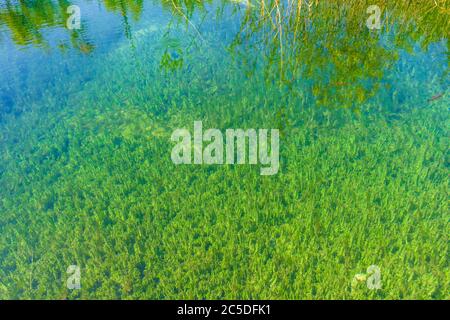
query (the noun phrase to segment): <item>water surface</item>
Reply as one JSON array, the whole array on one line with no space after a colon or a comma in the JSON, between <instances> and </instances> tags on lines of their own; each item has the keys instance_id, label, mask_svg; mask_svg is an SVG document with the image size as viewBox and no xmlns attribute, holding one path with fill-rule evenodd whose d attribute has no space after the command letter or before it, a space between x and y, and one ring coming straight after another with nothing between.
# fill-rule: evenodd
<instances>
[{"instance_id":1,"label":"water surface","mask_svg":"<svg viewBox=\"0 0 450 320\"><path fill-rule=\"evenodd\" d=\"M448 94L448 6L445 1L380 4L383 9L381 30L369 30L366 25L368 5L363 1L319 1L312 5L300 2L168 1L114 0L105 1L4 1L0 6L0 298L7 299L333 299L448 299L448 146L449 123ZM179 127L193 130L194 121L202 121L205 128L271 128L280 130L280 170L276 176L261 176L259 166L239 165L176 166L171 162L172 132ZM68 5L78 5L81 10L81 30L69 30L66 26ZM69 265L81 268L81 290L70 290L67 286ZM377 266L381 273L381 289L372 290L369 284L369 266Z\"/></svg>"}]
</instances>

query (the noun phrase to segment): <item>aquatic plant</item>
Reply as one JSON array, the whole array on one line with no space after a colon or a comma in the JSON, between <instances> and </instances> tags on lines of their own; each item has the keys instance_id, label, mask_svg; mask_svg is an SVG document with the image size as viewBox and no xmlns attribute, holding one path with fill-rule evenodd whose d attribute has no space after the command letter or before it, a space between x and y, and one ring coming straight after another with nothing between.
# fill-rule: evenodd
<instances>
[{"instance_id":1,"label":"aquatic plant","mask_svg":"<svg viewBox=\"0 0 450 320\"><path fill-rule=\"evenodd\" d=\"M204 40L192 41L193 30L178 26L158 29L135 38L134 46L125 45L104 53L73 57L67 63L68 71L58 72L52 56L47 62L54 77L39 95L17 90L32 104L25 104L20 115L5 114L0 125L0 298L45 299L412 299L448 299L450 283L448 257L448 95L432 101L426 101L445 88L446 43L436 42L426 48L417 46L408 54L398 42L392 47L374 46L372 56L359 70L347 74L355 65L349 62L363 55L364 41L343 32L342 45L330 46L314 59L314 52L320 52L315 42L306 41L299 60L284 46L284 72L302 72L302 82L279 77L279 47L269 41L261 52L250 42L259 38L259 28L226 51L236 37L225 32L245 25L237 10L236 20L216 21L207 18L201 27L193 14L192 18ZM171 149L170 136L175 128L190 127L195 120L202 120L207 128L278 128L282 131L280 174L261 178L259 169L245 166L175 166L170 159ZM355 103L359 113L350 110L359 92L342 90L336 97L347 103L342 109L332 97L336 88L324 85L316 95L312 90L329 76L335 81L377 82L391 86ZM383 288L371 291L361 280L354 285L355 276L364 273L371 264L381 267ZM81 267L81 290L69 290L66 285L68 265ZM161 57L169 47L184 60L177 68L161 68ZM14 88L33 88L42 75L31 74ZM302 30L304 39L323 39L327 28L318 26L317 34ZM410 34L396 30L397 37L406 43ZM79 73L69 68L81 61L85 64ZM176 45L166 46L171 37L178 39ZM323 107L327 98L331 108ZM430 65L428 57L437 56ZM356 46L347 50L345 44Z\"/></svg>"}]
</instances>

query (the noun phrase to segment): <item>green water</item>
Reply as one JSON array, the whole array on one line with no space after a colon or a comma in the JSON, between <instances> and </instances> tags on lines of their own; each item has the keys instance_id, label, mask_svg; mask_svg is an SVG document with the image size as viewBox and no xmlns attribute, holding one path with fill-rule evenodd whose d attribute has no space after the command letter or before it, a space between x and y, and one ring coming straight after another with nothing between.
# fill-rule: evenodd
<instances>
[{"instance_id":1,"label":"green water","mask_svg":"<svg viewBox=\"0 0 450 320\"><path fill-rule=\"evenodd\" d=\"M383 29L369 31L364 1L326 1L308 8L305 4L298 17L292 2L282 2L278 8L253 0L251 6L229 1L12 1L0 4L0 299L421 299L450 299L448 180L449 175L448 20L448 7L421 6L420 1L383 7ZM173 165L171 133L179 127L193 131L194 121L202 121L204 128L280 129L280 170L275 176L261 176L259 165ZM65 29L65 7L76 3L81 9L82 30ZM73 290L67 287L70 265L79 266L82 288ZM370 265L379 268L381 283L378 289L371 287Z\"/></svg>"}]
</instances>

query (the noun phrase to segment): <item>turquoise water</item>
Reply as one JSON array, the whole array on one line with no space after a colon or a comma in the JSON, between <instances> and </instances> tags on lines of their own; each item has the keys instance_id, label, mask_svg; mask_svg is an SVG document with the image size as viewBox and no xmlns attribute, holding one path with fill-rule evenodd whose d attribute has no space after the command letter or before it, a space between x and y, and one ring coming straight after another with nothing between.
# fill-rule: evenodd
<instances>
[{"instance_id":1,"label":"turquoise water","mask_svg":"<svg viewBox=\"0 0 450 320\"><path fill-rule=\"evenodd\" d=\"M448 130L449 126L447 14L439 8L387 6L382 29L369 31L365 24L367 15L361 2L337 6L321 2L296 14L292 2L274 3L199 2L99 1L26 2L22 7L16 2L0 5L0 298L7 299L344 299L449 299L448 230ZM172 133L179 127L194 131L194 121L202 121L204 129L278 129L280 133L279 173L261 177L259 165L176 165L171 161ZM81 8L81 30L67 30L64 11L70 3ZM72 264L80 269L80 289L70 288L72 272L66 272ZM374 289L369 266L378 267L381 285ZM425 11L430 19L419 19Z\"/></svg>"}]
</instances>

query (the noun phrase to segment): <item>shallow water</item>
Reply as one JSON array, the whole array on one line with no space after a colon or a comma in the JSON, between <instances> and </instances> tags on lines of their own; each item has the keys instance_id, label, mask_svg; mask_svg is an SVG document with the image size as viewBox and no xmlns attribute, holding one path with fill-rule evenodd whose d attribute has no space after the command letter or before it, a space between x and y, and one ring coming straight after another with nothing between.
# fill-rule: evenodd
<instances>
[{"instance_id":1,"label":"shallow water","mask_svg":"<svg viewBox=\"0 0 450 320\"><path fill-rule=\"evenodd\" d=\"M93 2L80 0L20 5L15 1L0 6L0 298L75 299L79 298L192 299L448 299L448 127L448 18L443 8L413 4L406 9L400 4L384 8L382 29L370 31L365 24L368 14L362 0L344 6L325 1L296 13L295 2L282 2L278 8L255 0L249 4L230 1L105 1ZM194 121L201 121L205 129L279 129L280 137L279 172L268 177L260 174L261 165L175 165L171 159L173 131L183 127L194 133ZM65 9L72 3L81 8L81 30L67 30ZM67 269L73 264L80 269L81 289L71 289L73 271ZM372 272L371 265L380 270L380 286L374 289Z\"/></svg>"}]
</instances>

